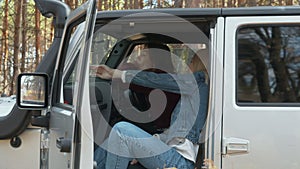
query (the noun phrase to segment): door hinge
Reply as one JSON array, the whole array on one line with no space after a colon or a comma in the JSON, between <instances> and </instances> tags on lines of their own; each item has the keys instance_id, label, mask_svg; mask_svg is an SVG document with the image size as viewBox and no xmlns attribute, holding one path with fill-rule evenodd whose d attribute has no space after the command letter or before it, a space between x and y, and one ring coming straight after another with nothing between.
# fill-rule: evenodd
<instances>
[{"instance_id":1,"label":"door hinge","mask_svg":"<svg viewBox=\"0 0 300 169\"><path fill-rule=\"evenodd\" d=\"M49 155L49 130L45 129L42 129L41 132L40 155L40 168L43 169L48 169Z\"/></svg>"},{"instance_id":2,"label":"door hinge","mask_svg":"<svg viewBox=\"0 0 300 169\"><path fill-rule=\"evenodd\" d=\"M49 111L46 115L32 116L31 120L31 124L34 126L49 128L50 115Z\"/></svg>"}]
</instances>

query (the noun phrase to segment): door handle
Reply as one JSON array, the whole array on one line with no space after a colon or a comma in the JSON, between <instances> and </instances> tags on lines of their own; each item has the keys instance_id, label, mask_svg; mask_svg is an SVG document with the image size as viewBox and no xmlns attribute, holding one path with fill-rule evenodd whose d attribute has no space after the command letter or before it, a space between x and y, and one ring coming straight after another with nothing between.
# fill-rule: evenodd
<instances>
[{"instance_id":1,"label":"door handle","mask_svg":"<svg viewBox=\"0 0 300 169\"><path fill-rule=\"evenodd\" d=\"M222 154L224 155L228 154L226 155L242 154L249 153L250 149L249 145L250 143L250 141L245 139L230 137L228 138L223 138Z\"/></svg>"}]
</instances>

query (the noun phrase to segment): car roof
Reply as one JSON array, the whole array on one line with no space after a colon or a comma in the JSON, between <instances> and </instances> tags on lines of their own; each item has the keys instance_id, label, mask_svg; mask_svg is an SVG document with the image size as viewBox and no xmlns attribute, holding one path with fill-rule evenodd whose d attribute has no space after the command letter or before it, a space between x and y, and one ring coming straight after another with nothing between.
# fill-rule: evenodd
<instances>
[{"instance_id":1,"label":"car roof","mask_svg":"<svg viewBox=\"0 0 300 169\"><path fill-rule=\"evenodd\" d=\"M97 18L110 19L118 18L129 15L138 13L155 12L165 13L177 16L190 18L202 16L205 17L210 17L215 18L221 16L259 16L282 15L296 15L300 14L300 7L298 6L260 6L256 7L250 7L228 8L171 8L149 9L139 9L127 10L105 11L99 11L97 15Z\"/></svg>"}]
</instances>

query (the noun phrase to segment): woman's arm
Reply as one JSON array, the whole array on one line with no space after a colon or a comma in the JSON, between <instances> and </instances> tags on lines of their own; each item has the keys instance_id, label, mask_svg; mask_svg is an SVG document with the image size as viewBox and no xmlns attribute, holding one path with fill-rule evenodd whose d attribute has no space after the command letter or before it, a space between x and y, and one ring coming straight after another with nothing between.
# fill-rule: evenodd
<instances>
[{"instance_id":1,"label":"woman's arm","mask_svg":"<svg viewBox=\"0 0 300 169\"><path fill-rule=\"evenodd\" d=\"M130 82L135 84L138 85L151 88L155 88L163 90L169 92L189 95L193 93L198 89L198 85L196 80L193 74L184 74L178 75L166 73L158 73L142 71L130 70L129 70L125 72L125 82L130 83Z\"/></svg>"},{"instance_id":2,"label":"woman's arm","mask_svg":"<svg viewBox=\"0 0 300 169\"><path fill-rule=\"evenodd\" d=\"M178 75L166 73L158 73L142 71L135 70L121 71L117 69L112 69L105 65L101 65L97 67L90 67L96 71L96 75L104 79L120 78L127 83L134 83L134 84L146 87L160 89L169 92L181 94L190 95L197 91L198 87L197 80L193 74L182 74ZM203 83L205 81L205 77L203 73L203 80L204 78Z\"/></svg>"}]
</instances>

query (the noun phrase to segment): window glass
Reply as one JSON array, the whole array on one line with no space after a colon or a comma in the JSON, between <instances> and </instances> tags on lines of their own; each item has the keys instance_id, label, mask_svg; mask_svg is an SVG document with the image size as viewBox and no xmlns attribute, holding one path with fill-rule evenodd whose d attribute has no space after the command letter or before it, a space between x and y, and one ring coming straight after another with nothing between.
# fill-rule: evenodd
<instances>
[{"instance_id":1,"label":"window glass","mask_svg":"<svg viewBox=\"0 0 300 169\"><path fill-rule=\"evenodd\" d=\"M91 69L101 64L105 64L109 57L113 48L114 48L118 40L118 39L113 36L106 33L102 32L102 30L97 30L101 28L101 25L96 25L95 30L92 41L91 52L89 56L89 74L90 72L89 81L89 100L91 112L93 126L94 138L94 142L98 145L102 144L102 142L106 137L105 133L109 133L109 128L107 123L112 115L111 110L111 87L109 81L104 81L96 77L95 73L95 69Z\"/></svg>"},{"instance_id":2,"label":"window glass","mask_svg":"<svg viewBox=\"0 0 300 169\"><path fill-rule=\"evenodd\" d=\"M286 103L294 103L300 101L300 94L299 90L300 83L299 79L300 75L300 26L278 26L274 25L272 26L258 26L244 27L240 29L237 34L238 47L237 54L238 54L237 61L237 102L240 103Z\"/></svg>"},{"instance_id":3,"label":"window glass","mask_svg":"<svg viewBox=\"0 0 300 169\"><path fill-rule=\"evenodd\" d=\"M174 60L174 56L173 58L173 63L176 70L174 71L179 72L184 72L187 70L185 70L187 66L190 62L195 53L196 52L200 50L207 49L207 45L205 44L200 43L188 44L178 44L174 43L172 44L168 44L169 47L173 55L176 56ZM207 58L201 58L204 63L205 63L207 71L208 69L209 71L208 62ZM180 59L180 61L179 61L176 59ZM204 59L206 60L203 60Z\"/></svg>"},{"instance_id":4,"label":"window glass","mask_svg":"<svg viewBox=\"0 0 300 169\"><path fill-rule=\"evenodd\" d=\"M90 65L95 65L104 64L108 58L110 53L117 42L117 39L114 37L110 35L104 33L100 31L95 31L94 35L93 36L93 41L91 50L90 61Z\"/></svg>"},{"instance_id":5,"label":"window glass","mask_svg":"<svg viewBox=\"0 0 300 169\"><path fill-rule=\"evenodd\" d=\"M189 64L192 58L195 54L195 52L199 50L206 49L206 45L204 44L185 44L173 43L170 43L166 44L170 50L171 54L171 61L172 59L174 70L175 68L174 72L180 73L181 72L185 72L186 70L187 65ZM143 55L143 53L147 47L143 44L138 44L140 45L136 45L131 53L128 58L126 58L123 60L127 62L125 63L133 64L135 63L139 55Z\"/></svg>"},{"instance_id":6,"label":"window glass","mask_svg":"<svg viewBox=\"0 0 300 169\"><path fill-rule=\"evenodd\" d=\"M77 59L73 64L71 68L64 78L63 88L63 92L64 100L63 99L64 104L73 105L73 99L75 83L76 70L77 66Z\"/></svg>"},{"instance_id":7,"label":"window glass","mask_svg":"<svg viewBox=\"0 0 300 169\"><path fill-rule=\"evenodd\" d=\"M90 76L89 78L90 98L91 108L98 104L99 106L101 103L102 107L110 107L108 106L103 106L104 105L103 97L106 97L100 92L99 88L101 88L101 79L96 77L95 73L95 69L92 69L92 68L102 64L105 64L110 54L118 40L118 39L113 36L106 33L104 33L100 30L97 30L101 28L101 25L97 25L94 32L92 41L91 52L89 56L89 72ZM109 90L111 89L106 89Z\"/></svg>"},{"instance_id":8,"label":"window glass","mask_svg":"<svg viewBox=\"0 0 300 169\"><path fill-rule=\"evenodd\" d=\"M84 22L82 23L74 26L70 29L69 36L69 40L66 53L66 57L64 59L63 66L62 70L63 70L61 79L62 79L61 93L60 98L60 103L66 104L69 105L73 105L73 100L75 81L77 64L77 60L80 50L82 39L82 34L84 26Z\"/></svg>"}]
</instances>

